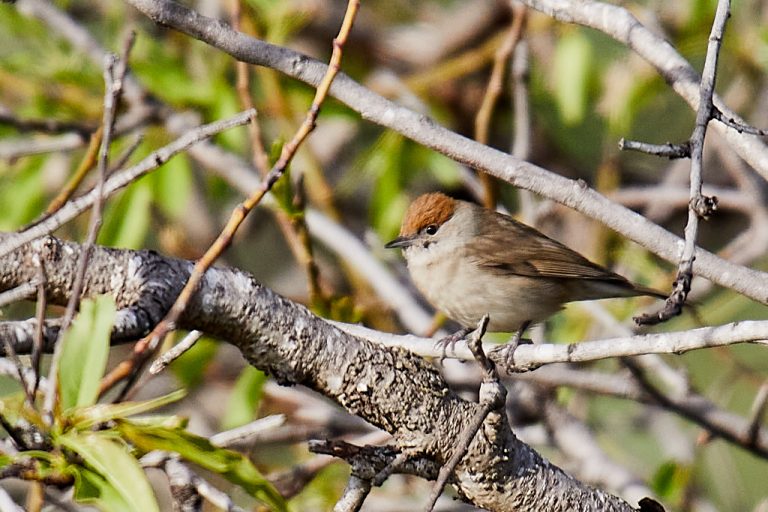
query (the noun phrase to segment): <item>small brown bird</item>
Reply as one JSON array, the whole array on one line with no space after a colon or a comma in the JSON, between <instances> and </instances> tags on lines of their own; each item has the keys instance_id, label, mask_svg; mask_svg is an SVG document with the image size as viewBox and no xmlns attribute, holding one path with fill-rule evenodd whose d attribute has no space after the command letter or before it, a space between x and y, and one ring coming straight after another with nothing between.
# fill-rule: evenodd
<instances>
[{"instance_id":1,"label":"small brown bird","mask_svg":"<svg viewBox=\"0 0 768 512\"><path fill-rule=\"evenodd\" d=\"M443 341L443 346L454 343L471 331L485 314L489 315L488 330L492 332L514 332L507 354L508 361L529 324L544 320L562 308L566 302L645 295L666 299L666 294L631 283L623 277L591 262L581 255L533 228L516 221L510 217L465 201L457 200L440 193L429 193L419 196L408 208L398 238L386 244L386 248L402 248L410 274L416 286L432 305L466 328Z\"/></svg>"}]
</instances>

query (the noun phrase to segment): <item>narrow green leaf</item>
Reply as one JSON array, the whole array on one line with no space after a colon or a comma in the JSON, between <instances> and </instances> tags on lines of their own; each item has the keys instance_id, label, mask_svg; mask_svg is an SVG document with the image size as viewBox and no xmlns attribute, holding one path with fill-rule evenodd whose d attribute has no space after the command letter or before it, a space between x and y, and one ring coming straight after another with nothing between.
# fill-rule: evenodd
<instances>
[{"instance_id":1,"label":"narrow green leaf","mask_svg":"<svg viewBox=\"0 0 768 512\"><path fill-rule=\"evenodd\" d=\"M586 115L588 98L588 85L592 59L592 47L584 34L579 30L574 30L562 37L558 43L554 60L555 97L564 123L572 126L582 121Z\"/></svg>"},{"instance_id":2,"label":"narrow green leaf","mask_svg":"<svg viewBox=\"0 0 768 512\"><path fill-rule=\"evenodd\" d=\"M130 421L135 425L142 427L153 427L169 429L173 430L178 429L184 429L188 426L189 422L188 418L177 415L158 415L154 414L150 416L146 416L132 417Z\"/></svg>"},{"instance_id":3,"label":"narrow green leaf","mask_svg":"<svg viewBox=\"0 0 768 512\"><path fill-rule=\"evenodd\" d=\"M96 404L89 407L79 408L74 410L70 418L73 428L80 429L85 429L97 424L119 418L124 418L156 409L177 401L185 396L186 390L180 389L164 396L144 401L134 402L125 402L114 404Z\"/></svg>"},{"instance_id":4,"label":"narrow green leaf","mask_svg":"<svg viewBox=\"0 0 768 512\"><path fill-rule=\"evenodd\" d=\"M654 492L661 496L668 496L673 488L674 484L674 479L676 471L676 463L668 461L660 465L653 477L652 481L652 485Z\"/></svg>"},{"instance_id":5,"label":"narrow green leaf","mask_svg":"<svg viewBox=\"0 0 768 512\"><path fill-rule=\"evenodd\" d=\"M163 211L168 216L175 219L182 217L187 209L193 184L191 165L188 157L184 154L180 154L168 161L158 172L150 174L147 178L152 185L153 200Z\"/></svg>"},{"instance_id":6,"label":"narrow green leaf","mask_svg":"<svg viewBox=\"0 0 768 512\"><path fill-rule=\"evenodd\" d=\"M405 169L409 167L406 163L406 154L411 155L410 146L401 135L388 132L380 138L380 154L375 155L370 161L371 169L366 172L375 172L375 182L373 187L369 210L372 223L376 230L383 238L398 231L408 200L403 192L404 186Z\"/></svg>"},{"instance_id":7,"label":"narrow green leaf","mask_svg":"<svg viewBox=\"0 0 768 512\"><path fill-rule=\"evenodd\" d=\"M443 187L457 187L461 182L461 177L460 166L453 160L441 154L434 151L424 149L427 151L425 167Z\"/></svg>"},{"instance_id":8,"label":"narrow green leaf","mask_svg":"<svg viewBox=\"0 0 768 512\"><path fill-rule=\"evenodd\" d=\"M192 434L184 430L142 425L120 419L117 423L117 428L124 437L140 450L145 452L160 450L177 453L185 459L203 468L221 475L229 481L241 487L254 497L268 505L274 510L286 511L285 499L280 495L267 479L265 479L249 459L237 452L212 445L209 440Z\"/></svg>"},{"instance_id":9,"label":"narrow green leaf","mask_svg":"<svg viewBox=\"0 0 768 512\"><path fill-rule=\"evenodd\" d=\"M680 502L683 498L686 488L690 485L691 472L690 468L674 461L667 461L660 465L657 469L651 480L651 486L654 492L659 496L671 502Z\"/></svg>"},{"instance_id":10,"label":"narrow green leaf","mask_svg":"<svg viewBox=\"0 0 768 512\"><path fill-rule=\"evenodd\" d=\"M16 460L16 458L5 454L0 454L0 468L2 468L10 464Z\"/></svg>"},{"instance_id":11,"label":"narrow green leaf","mask_svg":"<svg viewBox=\"0 0 768 512\"><path fill-rule=\"evenodd\" d=\"M112 507L106 510L121 510L141 512L154 512L159 510L154 494L145 474L134 456L129 453L128 448L117 439L99 432L79 431L73 429L58 438L61 444L82 457L88 467L97 473L107 483L102 483L97 479L89 479L87 490L90 494L94 488L99 490L102 500L101 505ZM121 508L123 499L127 508Z\"/></svg>"},{"instance_id":12,"label":"narrow green leaf","mask_svg":"<svg viewBox=\"0 0 768 512\"><path fill-rule=\"evenodd\" d=\"M2 204L2 213L0 217L0 231L12 231L34 218L40 211L43 201L45 188L43 184L42 171L43 166L48 156L35 156L28 159L20 171L7 175L5 174L10 167L5 167L6 171L0 174L0 204Z\"/></svg>"},{"instance_id":13,"label":"narrow green leaf","mask_svg":"<svg viewBox=\"0 0 768 512\"><path fill-rule=\"evenodd\" d=\"M82 300L80 312L75 319L70 330L65 336L59 372L59 383L61 394L61 404L62 410L94 404L98 396L100 380L105 369L109 347L109 341L116 310L114 301L109 295L102 295L93 300Z\"/></svg>"},{"instance_id":14,"label":"narrow green leaf","mask_svg":"<svg viewBox=\"0 0 768 512\"><path fill-rule=\"evenodd\" d=\"M152 187L150 181L142 180L134 184L119 196L116 201L111 202L104 213L104 226L100 232L98 239L99 244L112 247L131 248L138 248L142 246L149 230L151 219Z\"/></svg>"},{"instance_id":15,"label":"narrow green leaf","mask_svg":"<svg viewBox=\"0 0 768 512\"><path fill-rule=\"evenodd\" d=\"M267 378L264 373L248 365L241 373L234 387L231 392L224 417L222 421L222 428L226 430L240 426L253 420L259 403L261 399L263 386Z\"/></svg>"},{"instance_id":16,"label":"narrow green leaf","mask_svg":"<svg viewBox=\"0 0 768 512\"><path fill-rule=\"evenodd\" d=\"M102 510L112 512L129 512L133 510L130 505L122 495L105 479L97 473L86 468L73 466L70 470L73 472L75 478L74 495L74 499L81 503L97 507Z\"/></svg>"}]
</instances>

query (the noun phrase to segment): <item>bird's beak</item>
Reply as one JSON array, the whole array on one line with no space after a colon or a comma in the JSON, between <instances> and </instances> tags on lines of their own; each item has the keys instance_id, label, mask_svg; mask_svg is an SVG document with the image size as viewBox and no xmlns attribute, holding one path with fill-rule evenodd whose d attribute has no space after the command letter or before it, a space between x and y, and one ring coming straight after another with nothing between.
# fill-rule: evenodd
<instances>
[{"instance_id":1,"label":"bird's beak","mask_svg":"<svg viewBox=\"0 0 768 512\"><path fill-rule=\"evenodd\" d=\"M413 244L414 240L414 236L399 236L385 245L385 248L391 249L392 248L404 248L408 247Z\"/></svg>"}]
</instances>

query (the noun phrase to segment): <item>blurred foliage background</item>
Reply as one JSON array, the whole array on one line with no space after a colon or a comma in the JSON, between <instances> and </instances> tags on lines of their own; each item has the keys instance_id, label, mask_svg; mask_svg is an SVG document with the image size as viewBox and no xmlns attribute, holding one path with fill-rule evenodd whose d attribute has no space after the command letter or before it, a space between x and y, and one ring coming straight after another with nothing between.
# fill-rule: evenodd
<instances>
[{"instance_id":1,"label":"blurred foliage background","mask_svg":"<svg viewBox=\"0 0 768 512\"><path fill-rule=\"evenodd\" d=\"M292 165L288 183L276 191L278 207L256 211L221 262L248 270L277 292L307 304L323 315L389 330L401 329L393 313L337 254L318 244L312 245L319 278L310 280L298 236L303 202L327 214L366 241L374 254L402 274L400 256L384 252L382 243L394 237L408 202L421 192L439 189L460 197L476 197L482 189L473 171L373 124L331 99L324 105L317 128ZM686 216L688 164L618 150L620 137L657 143L686 141L692 131L694 114L648 63L605 35L530 12L518 51L527 65L530 132L529 161L585 182L679 234ZM101 66L65 37L19 5L0 4L0 230L17 230L41 213L87 154L88 134L100 124L103 89ZM474 138L475 117L485 93L494 54L510 25L511 10L505 1L364 1L343 58L343 71L375 91L425 113L458 132ZM569 389L557 395L570 412L587 422L610 455L643 477L674 510L767 510L768 462L719 439L708 439L696 425L652 407ZM58 1L54 3L110 51L118 51L129 27L138 32L129 67L152 101L173 112L194 112L206 123L245 109L234 59L193 39L154 25L124 3L116 1ZM345 434L324 421L298 413L312 408L294 402L256 370L249 369L231 348L207 339L175 364L172 378L166 375L144 388L143 393L181 386L191 390L180 409L191 416L191 428L204 436L273 413L285 413L295 433L251 446L250 454L266 474L276 474L309 457L304 438ZM148 248L185 258L200 257L242 195L216 171L183 154L109 200L99 243L115 247ZM500 205L592 258L641 283L668 290L674 267L580 215L497 182ZM331 0L201 0L187 3L206 15L238 22L242 31L327 61L346 3ZM762 128L767 118L768 3L746 0L734 2L721 57L717 89L729 106ZM666 358L671 365L686 369L696 387L719 405L747 417L755 395L768 374L768 354L754 346L738 346ZM247 93L259 113L261 140L269 153L294 134L311 100L312 89L268 69L247 68ZM621 2L647 26L664 36L697 70L703 65L715 0ZM709 290L697 297L701 317L709 324L768 317L764 308L725 290ZM339 462L328 467L291 502L295 510L330 510L345 483L347 468ZM751 224L750 214L734 200L702 226L701 245L715 252L725 247ZM583 308L574 305L548 323L546 338L566 342L606 335ZM117 137L112 148L113 159L124 153L140 130L144 137L128 161L133 163L173 139L162 119L149 119ZM509 71L492 117L489 144L509 152L518 133ZM427 484L402 477L373 492L371 510L408 510L408 502L423 493ZM704 178L707 185L739 192L722 139L707 146ZM216 136L215 143L250 162L254 142L246 128ZM23 130L7 119L50 119L77 124L78 130ZM636 300L605 303L615 316L625 321L649 303ZM20 152L19 141L60 143L67 136L70 144L55 151ZM57 235L81 241L87 228L87 215L63 227ZM33 305L16 305L3 311L5 318L33 315ZM696 325L688 315L659 329L687 328ZM765 269L767 259L760 253L748 263ZM614 371L615 361L593 365L603 371ZM765 182L755 180L755 193L764 198ZM561 455L539 446L557 464ZM111 359L118 361L125 352L114 350Z\"/></svg>"}]
</instances>

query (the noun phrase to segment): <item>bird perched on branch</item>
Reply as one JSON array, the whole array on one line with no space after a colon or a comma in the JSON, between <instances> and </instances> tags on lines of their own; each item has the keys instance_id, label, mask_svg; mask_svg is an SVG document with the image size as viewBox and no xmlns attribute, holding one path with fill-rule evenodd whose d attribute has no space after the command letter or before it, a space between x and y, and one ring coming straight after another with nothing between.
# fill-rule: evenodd
<instances>
[{"instance_id":1,"label":"bird perched on branch","mask_svg":"<svg viewBox=\"0 0 768 512\"><path fill-rule=\"evenodd\" d=\"M427 193L414 200L407 211L397 238L386 244L386 248L402 248L412 280L419 290L433 306L464 327L461 331L441 341L443 347L453 345L471 331L484 315L489 314L489 332L514 332L506 350L508 363L526 328L532 323L542 321L561 309L565 302L646 295L664 299L666 295L658 291L634 284L625 278L590 261L575 251L532 228L498 212L439 193Z\"/></svg>"}]
</instances>

